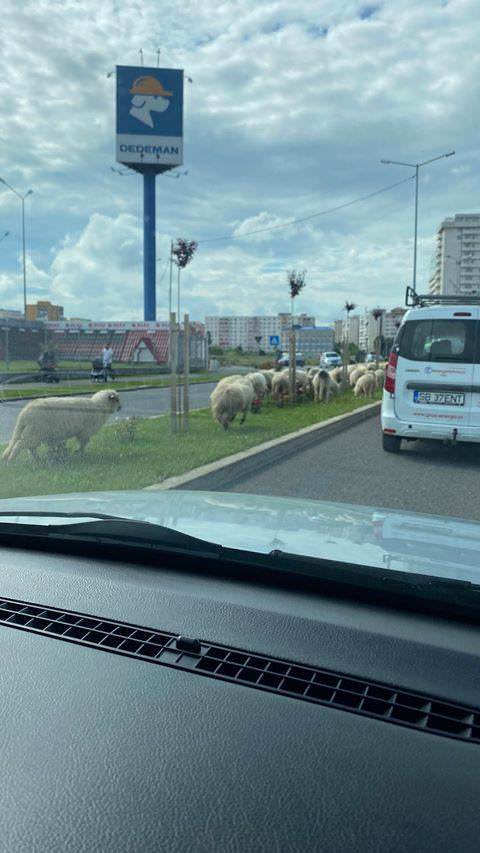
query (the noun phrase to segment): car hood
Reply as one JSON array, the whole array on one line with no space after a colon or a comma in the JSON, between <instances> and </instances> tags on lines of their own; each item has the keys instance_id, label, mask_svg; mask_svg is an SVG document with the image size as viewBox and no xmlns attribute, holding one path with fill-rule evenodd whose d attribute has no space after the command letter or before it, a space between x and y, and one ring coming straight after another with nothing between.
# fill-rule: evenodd
<instances>
[{"instance_id":1,"label":"car hood","mask_svg":"<svg viewBox=\"0 0 480 853\"><path fill-rule=\"evenodd\" d=\"M480 523L371 507L309 500L231 493L178 490L142 491L97 492L21 498L0 501L0 512L15 512L76 513L100 513L156 523L223 546L265 554L275 549L288 553L394 570L420 573L480 583ZM52 518L45 518L43 523L53 523Z\"/></svg>"}]
</instances>

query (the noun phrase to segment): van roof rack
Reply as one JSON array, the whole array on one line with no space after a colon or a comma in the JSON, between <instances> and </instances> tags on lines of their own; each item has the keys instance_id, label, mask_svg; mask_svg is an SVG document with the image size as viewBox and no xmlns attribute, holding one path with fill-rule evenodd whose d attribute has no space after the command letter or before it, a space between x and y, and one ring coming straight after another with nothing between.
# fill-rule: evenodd
<instances>
[{"instance_id":1,"label":"van roof rack","mask_svg":"<svg viewBox=\"0 0 480 853\"><path fill-rule=\"evenodd\" d=\"M406 292L405 303L407 307L424 307L434 305L480 305L480 295L447 295L425 294L418 294L411 286L407 286Z\"/></svg>"}]
</instances>

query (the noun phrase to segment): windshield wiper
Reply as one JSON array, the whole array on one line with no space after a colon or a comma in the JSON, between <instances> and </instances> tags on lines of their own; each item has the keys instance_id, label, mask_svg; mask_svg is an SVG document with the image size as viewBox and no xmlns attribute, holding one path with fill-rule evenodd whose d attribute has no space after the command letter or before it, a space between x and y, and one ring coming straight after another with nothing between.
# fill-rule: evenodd
<instances>
[{"instance_id":1,"label":"windshield wiper","mask_svg":"<svg viewBox=\"0 0 480 853\"><path fill-rule=\"evenodd\" d=\"M382 605L426 610L444 614L448 618L458 616L478 622L480 617L480 585L467 581L356 564L326 558L293 554L274 549L268 553L225 547L159 524L98 513L36 512L9 511L0 513L0 546L7 545L55 550L57 546L79 555L84 545L97 556L102 556L97 546L104 546L105 556L110 546L116 560L147 552L153 555L178 557L191 570L191 558L195 559L195 570L240 579L244 582L263 583L274 586L285 585L298 591L313 589L326 594L345 594L356 601L377 601ZM53 519L53 523L27 523L29 518ZM27 518L26 522L8 521L9 518ZM65 519L67 523L55 524L54 518Z\"/></svg>"},{"instance_id":2,"label":"windshield wiper","mask_svg":"<svg viewBox=\"0 0 480 853\"><path fill-rule=\"evenodd\" d=\"M18 539L23 542L34 539L45 539L63 541L93 542L99 544L120 545L167 551L171 553L191 554L198 557L219 558L223 551L222 546L163 525L152 522L93 512L8 511L0 513L0 546L4 537ZM42 524L3 520L11 518L68 519L73 523L47 523Z\"/></svg>"}]
</instances>

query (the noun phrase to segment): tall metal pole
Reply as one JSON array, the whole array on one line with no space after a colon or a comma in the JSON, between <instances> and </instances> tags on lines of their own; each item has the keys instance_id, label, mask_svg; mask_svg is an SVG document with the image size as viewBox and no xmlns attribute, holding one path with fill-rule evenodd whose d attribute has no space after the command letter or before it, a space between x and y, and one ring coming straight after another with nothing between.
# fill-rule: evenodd
<instances>
[{"instance_id":1,"label":"tall metal pole","mask_svg":"<svg viewBox=\"0 0 480 853\"><path fill-rule=\"evenodd\" d=\"M419 164L415 164L415 206L414 229L414 245L413 268L413 280L412 284L413 290L416 294L416 281L417 259L417 245L418 223L418 196L419 174Z\"/></svg>"},{"instance_id":2,"label":"tall metal pole","mask_svg":"<svg viewBox=\"0 0 480 853\"><path fill-rule=\"evenodd\" d=\"M189 425L189 386L190 364L190 332L189 315L185 313L184 318L184 379L183 402L183 430L184 432L188 431Z\"/></svg>"},{"instance_id":3,"label":"tall metal pole","mask_svg":"<svg viewBox=\"0 0 480 853\"><path fill-rule=\"evenodd\" d=\"M26 272L26 260L25 237L25 196L21 197L22 209L22 245L23 267L23 291L24 311L24 315L25 321L27 318L27 295Z\"/></svg>"},{"instance_id":4,"label":"tall metal pole","mask_svg":"<svg viewBox=\"0 0 480 853\"><path fill-rule=\"evenodd\" d=\"M173 268L173 241L171 241L170 252L170 264L169 287L169 318L172 312L172 290Z\"/></svg>"},{"instance_id":5,"label":"tall metal pole","mask_svg":"<svg viewBox=\"0 0 480 853\"><path fill-rule=\"evenodd\" d=\"M415 211L414 234L414 247L412 288L415 293L416 291L417 250L418 215L418 196L419 174L419 169L424 166L428 165L441 159L447 158L454 155L456 151L451 151L446 153L419 163L411 163L407 162L382 159L380 162L386 165L397 165L411 168L415 168Z\"/></svg>"},{"instance_id":6,"label":"tall metal pole","mask_svg":"<svg viewBox=\"0 0 480 853\"><path fill-rule=\"evenodd\" d=\"M144 321L156 321L156 270L155 205L155 182L156 174L153 169L146 169L143 174L144 184L144 255L143 259L144 269Z\"/></svg>"},{"instance_id":7,"label":"tall metal pole","mask_svg":"<svg viewBox=\"0 0 480 853\"><path fill-rule=\"evenodd\" d=\"M180 318L180 270L180 266L178 266L177 275L177 317ZM180 322L180 319L177 321Z\"/></svg>"}]
</instances>

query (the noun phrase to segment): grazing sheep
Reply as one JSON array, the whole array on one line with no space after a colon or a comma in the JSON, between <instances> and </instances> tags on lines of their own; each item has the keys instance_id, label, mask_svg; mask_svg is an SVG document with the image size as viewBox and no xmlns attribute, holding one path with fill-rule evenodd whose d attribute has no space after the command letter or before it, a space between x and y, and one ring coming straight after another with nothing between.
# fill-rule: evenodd
<instances>
[{"instance_id":1,"label":"grazing sheep","mask_svg":"<svg viewBox=\"0 0 480 853\"><path fill-rule=\"evenodd\" d=\"M320 368L319 367L309 366L306 371L308 376L312 378L319 372Z\"/></svg>"},{"instance_id":2,"label":"grazing sheep","mask_svg":"<svg viewBox=\"0 0 480 853\"><path fill-rule=\"evenodd\" d=\"M281 371L275 374L272 379L272 398L279 404L283 401L283 397L289 393L289 379L288 372Z\"/></svg>"},{"instance_id":3,"label":"grazing sheep","mask_svg":"<svg viewBox=\"0 0 480 853\"><path fill-rule=\"evenodd\" d=\"M272 388L272 383L273 375L274 377L276 371L273 369L266 369L268 370L263 370L259 372L264 376L267 384L267 388L268 392L271 392Z\"/></svg>"},{"instance_id":4,"label":"grazing sheep","mask_svg":"<svg viewBox=\"0 0 480 853\"><path fill-rule=\"evenodd\" d=\"M79 397L49 397L31 401L22 409L17 419L12 437L1 458L10 463L22 450L29 450L35 459L38 447L43 444L48 445L50 452L63 445L68 438L77 438L81 452L90 439L103 425L111 414L121 408L120 400L116 391L106 389L93 394L91 398Z\"/></svg>"},{"instance_id":5,"label":"grazing sheep","mask_svg":"<svg viewBox=\"0 0 480 853\"><path fill-rule=\"evenodd\" d=\"M370 371L374 371L377 369L376 362L370 362L367 366L367 370Z\"/></svg>"},{"instance_id":6,"label":"grazing sheep","mask_svg":"<svg viewBox=\"0 0 480 853\"><path fill-rule=\"evenodd\" d=\"M385 378L385 373L383 369L377 369L375 372L376 381L377 385L377 389L382 389L384 384Z\"/></svg>"},{"instance_id":7,"label":"grazing sheep","mask_svg":"<svg viewBox=\"0 0 480 853\"><path fill-rule=\"evenodd\" d=\"M245 378L249 380L252 384L253 389L255 395L257 399L262 400L266 395L268 390L267 381L265 377L262 372L252 372L247 374Z\"/></svg>"},{"instance_id":8,"label":"grazing sheep","mask_svg":"<svg viewBox=\"0 0 480 853\"><path fill-rule=\"evenodd\" d=\"M218 381L216 388L225 386L230 384L239 380L244 380L246 375L240 374L233 374L224 377Z\"/></svg>"},{"instance_id":9,"label":"grazing sheep","mask_svg":"<svg viewBox=\"0 0 480 853\"><path fill-rule=\"evenodd\" d=\"M355 397L365 396L374 396L377 387L375 375L370 371L368 371L359 378L355 386L354 391Z\"/></svg>"},{"instance_id":10,"label":"grazing sheep","mask_svg":"<svg viewBox=\"0 0 480 853\"><path fill-rule=\"evenodd\" d=\"M331 370L329 374L332 379L337 383L341 382L343 375L343 368L341 367L336 367Z\"/></svg>"},{"instance_id":11,"label":"grazing sheep","mask_svg":"<svg viewBox=\"0 0 480 853\"><path fill-rule=\"evenodd\" d=\"M352 371L349 377L349 383L352 388L354 388L358 380L361 376L365 374L366 370L363 366L359 366L353 371Z\"/></svg>"},{"instance_id":12,"label":"grazing sheep","mask_svg":"<svg viewBox=\"0 0 480 853\"><path fill-rule=\"evenodd\" d=\"M333 394L337 394L341 391L339 385L326 370L321 370L313 377L314 402L328 402Z\"/></svg>"},{"instance_id":13,"label":"grazing sheep","mask_svg":"<svg viewBox=\"0 0 480 853\"><path fill-rule=\"evenodd\" d=\"M254 395L252 383L244 377L240 377L240 379L229 384L222 381L218 383L216 387L210 396L211 409L213 418L227 430L229 425L235 418L238 414L242 413L240 424L244 423L247 413L253 403Z\"/></svg>"}]
</instances>

